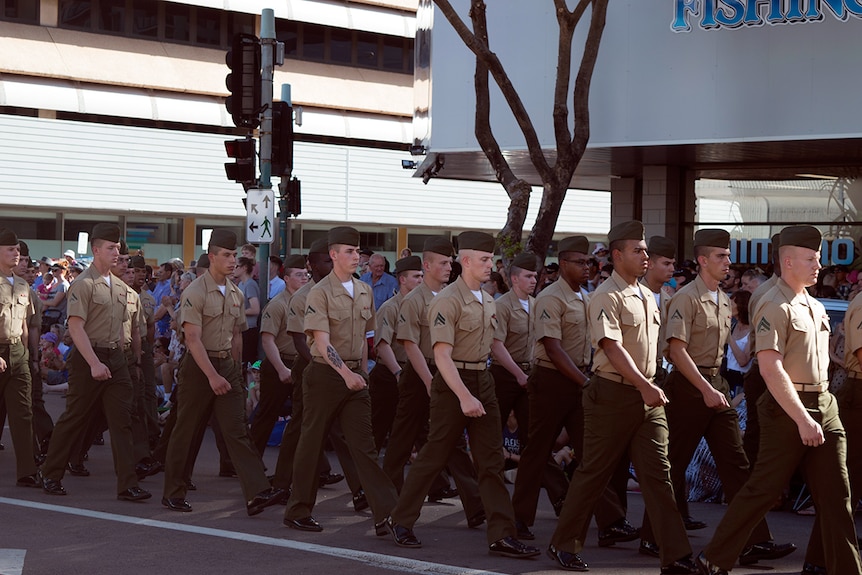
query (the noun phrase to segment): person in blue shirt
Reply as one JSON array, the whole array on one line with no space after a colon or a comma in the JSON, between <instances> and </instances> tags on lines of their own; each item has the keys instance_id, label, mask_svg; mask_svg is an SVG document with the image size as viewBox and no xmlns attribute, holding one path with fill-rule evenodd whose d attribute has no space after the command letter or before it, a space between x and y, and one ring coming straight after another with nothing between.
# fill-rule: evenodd
<instances>
[{"instance_id":1,"label":"person in blue shirt","mask_svg":"<svg viewBox=\"0 0 862 575\"><path fill-rule=\"evenodd\" d=\"M359 280L368 284L372 287L375 309L379 309L382 304L389 299L394 296L395 292L399 290L399 285L397 279L393 276L385 272L386 260L381 254L374 254L370 257L368 269L370 270L361 276Z\"/></svg>"}]
</instances>

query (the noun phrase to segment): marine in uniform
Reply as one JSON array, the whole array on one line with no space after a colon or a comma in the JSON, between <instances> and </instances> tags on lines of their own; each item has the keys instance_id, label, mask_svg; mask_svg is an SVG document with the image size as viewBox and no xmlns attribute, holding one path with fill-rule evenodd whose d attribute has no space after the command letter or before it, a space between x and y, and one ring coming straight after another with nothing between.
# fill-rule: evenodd
<instances>
[{"instance_id":1,"label":"marine in uniform","mask_svg":"<svg viewBox=\"0 0 862 575\"><path fill-rule=\"evenodd\" d=\"M524 544L517 539L512 506L502 475L504 465L501 422L493 381L487 368L490 350L496 327L496 310L493 298L481 290L481 283L489 280L493 261L494 237L481 232L463 232L459 237L459 258L463 270L459 278L444 289L432 300L428 313L434 357L438 371L431 384L430 425L428 440L412 465L401 492L399 500L386 524L399 546L416 548L422 546L411 529L419 517L424 497L435 478L446 464L458 439L467 427L471 451L479 476L479 489L488 518L487 537L490 553L513 558L533 557L540 553L539 549Z\"/></svg>"},{"instance_id":2,"label":"marine in uniform","mask_svg":"<svg viewBox=\"0 0 862 575\"><path fill-rule=\"evenodd\" d=\"M240 481L249 517L262 512L265 508L278 502L282 491L270 487L261 458L249 439L245 421L245 398L240 365L242 338L241 333L246 327L242 292L228 279L236 264L236 235L228 230L214 229L208 248L210 266L207 273L193 281L183 292L180 305L181 325L187 351L180 363L178 374L180 399L176 423L167 450L165 465L165 479L162 504L174 511L192 511L191 505L185 498L188 488L185 470L191 447L200 427L212 413L220 425L228 451Z\"/></svg>"},{"instance_id":3,"label":"marine in uniform","mask_svg":"<svg viewBox=\"0 0 862 575\"><path fill-rule=\"evenodd\" d=\"M423 276L421 257L409 256L396 261L394 272L399 288L395 295L384 302L377 311L374 344L378 360L369 375L369 389L372 407L372 428L376 448L379 452L384 445L393 425L398 403L398 379L407 363L407 356L402 344L397 339L397 326L399 310L404 297L422 282Z\"/></svg>"},{"instance_id":4,"label":"marine in uniform","mask_svg":"<svg viewBox=\"0 0 862 575\"><path fill-rule=\"evenodd\" d=\"M143 289L146 279L146 263L143 256L137 255L130 258L130 268L134 273L131 287L139 295L142 312L142 320L140 329L141 339L141 362L140 367L143 386L143 414L146 424L146 431L150 448L155 450L160 434L160 428L157 409L155 371L153 352L155 333L155 323L154 316L157 305L153 296L149 291Z\"/></svg>"},{"instance_id":5,"label":"marine in uniform","mask_svg":"<svg viewBox=\"0 0 862 575\"><path fill-rule=\"evenodd\" d=\"M428 237L423 246L423 282L403 299L399 312L397 323L397 341L403 345L408 361L398 381L398 405L383 463L383 469L400 493L404 481L404 469L415 447L421 450L428 438L431 382L436 370L433 354L428 311L431 302L450 279L454 249L450 240L443 236ZM484 522L485 517L474 467L466 448L466 441L462 434L457 440L447 462L447 467L454 479L469 527L477 527ZM443 470L428 489L429 502L455 495Z\"/></svg>"},{"instance_id":6,"label":"marine in uniform","mask_svg":"<svg viewBox=\"0 0 862 575\"><path fill-rule=\"evenodd\" d=\"M656 375L653 382L660 387L663 387L667 372L663 350L666 339L665 334L667 319L667 311L672 297L662 289L664 284L672 279L675 270L676 256L676 243L664 236L653 236L649 239L648 246L649 261L647 271L641 279L641 283L650 289L653 293L661 315L662 323L659 334L658 356L656 363Z\"/></svg>"},{"instance_id":7,"label":"marine in uniform","mask_svg":"<svg viewBox=\"0 0 862 575\"><path fill-rule=\"evenodd\" d=\"M608 235L614 267L612 275L591 294L588 311L592 345L595 349L593 374L584 389L584 458L573 475L563 509L548 552L559 568L584 572L588 567L579 554L584 546L591 515L608 482L623 457L630 456L636 470L646 507L657 527L656 534L661 552L661 574L684 574L697 572L682 519L677 509L671 484L667 454L667 422L664 410L667 399L663 391L653 383L656 365L660 313L654 298L638 281L647 269L648 258L643 226L640 221L629 221L613 227Z\"/></svg>"},{"instance_id":8,"label":"marine in uniform","mask_svg":"<svg viewBox=\"0 0 862 575\"><path fill-rule=\"evenodd\" d=\"M103 410L110 433L115 472L117 476L117 499L137 502L150 498L151 494L139 487L135 467L131 422L132 406L132 384L129 367L121 339L124 322L128 320L128 286L109 271L119 259L120 230L116 224L101 223L94 226L90 236L94 262L70 286L68 296L68 327L74 346L67 363L69 374L69 386L66 409L56 424L46 460L42 467L44 492L54 495L65 495L66 491L61 482L68 461L86 428L97 405Z\"/></svg>"},{"instance_id":9,"label":"marine in uniform","mask_svg":"<svg viewBox=\"0 0 862 575\"><path fill-rule=\"evenodd\" d=\"M27 487L40 487L34 457L33 421L31 397L31 379L28 346L28 319L34 314L27 282L14 274L20 259L19 243L15 232L6 228L0 228L0 393L7 410L10 429L16 457L17 485Z\"/></svg>"},{"instance_id":10,"label":"marine in uniform","mask_svg":"<svg viewBox=\"0 0 862 575\"><path fill-rule=\"evenodd\" d=\"M719 373L724 354L724 347L730 333L731 308L728 296L720 289L719 284L727 275L730 264L730 234L722 229L700 229L694 235L694 255L700 270L694 281L686 284L674 296L670 304L666 329L667 342L664 355L669 357L675 368L667 377L664 390L669 402L665 408L669 434L668 458L671 466L671 478L677 506L687 525L696 523L689 515L686 470L701 439L705 438L714 459L725 497L730 501L749 477L749 464L743 448L737 411L731 406L729 384ZM792 544L775 544L765 520L761 520L751 534L739 558L740 563L745 565L785 556L797 548ZM658 556L660 550L650 546L654 539L648 513L644 513L641 552Z\"/></svg>"},{"instance_id":11,"label":"marine in uniform","mask_svg":"<svg viewBox=\"0 0 862 575\"><path fill-rule=\"evenodd\" d=\"M752 360L751 367L745 374L743 382L743 391L745 395L747 408L746 431L743 437L743 445L752 468L756 464L760 440L760 427L757 403L767 389L765 381L758 367L758 361L756 355ZM761 298L777 284L781 274L781 264L779 255L780 241L780 234L774 234L771 239L771 248L774 273L767 281L759 285L751 295L749 302L749 319L754 320ZM754 342L756 338L754 331L755 326L752 320L749 341Z\"/></svg>"},{"instance_id":12,"label":"marine in uniform","mask_svg":"<svg viewBox=\"0 0 862 575\"><path fill-rule=\"evenodd\" d=\"M297 254L288 257L285 263L285 288L269 301L262 311L260 332L262 345L265 355L261 368L260 385L260 401L250 428L250 436L259 453L263 454L274 426L291 395L292 387L292 375L290 367L295 363L297 354L293 339L287 329L290 300L293 294L308 282L305 256Z\"/></svg>"},{"instance_id":13,"label":"marine in uniform","mask_svg":"<svg viewBox=\"0 0 862 575\"><path fill-rule=\"evenodd\" d=\"M39 340L41 332L42 301L31 288L30 293L30 300L34 308L33 313L28 319L28 336L29 362L31 378L31 400L33 419L33 431L36 444L35 451L38 463L42 462L47 452L49 442L54 426L53 420L45 407L39 369ZM19 241L20 257L16 273L19 277L24 278L30 287L35 279L35 264L30 258L29 246L23 241Z\"/></svg>"},{"instance_id":14,"label":"marine in uniform","mask_svg":"<svg viewBox=\"0 0 862 575\"><path fill-rule=\"evenodd\" d=\"M291 337L298 355L291 369L291 375L293 384L291 418L285 427L279 451L273 485L289 492L293 476L294 461L301 431L303 418L303 410L304 370L312 360L311 354L304 331L304 322L307 296L311 289L331 272L332 266L327 238L320 238L311 244L307 259L307 263L311 273L311 279L291 296L289 303L287 331ZM318 480L319 487L336 483L346 478L353 497L354 508L358 511L366 509L368 504L360 483L357 470L337 421L329 432L329 438L334 448L344 475L333 473L327 457L322 448L317 460Z\"/></svg>"},{"instance_id":15,"label":"marine in uniform","mask_svg":"<svg viewBox=\"0 0 862 575\"><path fill-rule=\"evenodd\" d=\"M285 514L284 525L304 531L320 531L323 527L311 516L319 480L316 467L307 464L318 459L333 420L339 420L352 455L376 525L380 525L396 502L396 490L379 466L371 432L371 409L367 386L368 347L364 335L374 327L374 303L371 287L353 277L359 258L359 232L349 227L335 227L328 232L329 255L334 269L309 291L305 306L305 332L308 337L312 358L304 373L302 428L294 459L293 486Z\"/></svg>"},{"instance_id":16,"label":"marine in uniform","mask_svg":"<svg viewBox=\"0 0 862 575\"><path fill-rule=\"evenodd\" d=\"M582 286L587 281L589 241L585 236L572 236L560 240L558 247L560 263L560 279L543 289L535 300L534 365L527 383L530 413L528 442L522 452L512 500L520 538L532 539L533 535L529 528L534 522L540 488L555 442L563 427L567 430L576 460L583 459L583 427L582 385L586 382L592 353L589 335L587 309L589 297ZM608 488L596 508L600 545L605 546L636 539L639 531L627 522L617 494ZM623 485L623 497L628 474L628 464L618 466L617 474ZM562 491L554 502L557 512L561 511L566 492Z\"/></svg>"},{"instance_id":17,"label":"marine in uniform","mask_svg":"<svg viewBox=\"0 0 862 575\"><path fill-rule=\"evenodd\" d=\"M828 390L828 375L830 322L823 305L808 294L806 287L816 284L820 263L821 232L816 228L804 225L784 228L780 237L781 280L762 297L753 321L756 336L755 349L768 391L758 401L761 429L761 441L757 460L749 479L732 500L712 539L699 558L703 574L725 574L731 570L754 528L772 507L794 470L801 466L817 510L814 528L826 544L823 549L825 567L829 574L852 575L862 573L853 518L846 461L847 443L836 400Z\"/></svg>"}]
</instances>

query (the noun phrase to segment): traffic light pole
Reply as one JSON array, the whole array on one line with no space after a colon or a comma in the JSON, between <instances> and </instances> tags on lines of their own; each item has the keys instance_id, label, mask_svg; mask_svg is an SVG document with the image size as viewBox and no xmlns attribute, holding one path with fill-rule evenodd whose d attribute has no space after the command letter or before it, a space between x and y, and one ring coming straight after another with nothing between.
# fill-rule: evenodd
<instances>
[{"instance_id":1,"label":"traffic light pole","mask_svg":"<svg viewBox=\"0 0 862 575\"><path fill-rule=\"evenodd\" d=\"M273 10L266 8L262 10L260 39L261 43L261 107L263 112L260 130L260 171L259 188L263 190L271 190L272 132L272 105L274 66L274 53L276 46L275 19ZM266 304L269 298L269 267L270 243L260 243L258 249L260 302L262 307Z\"/></svg>"}]
</instances>

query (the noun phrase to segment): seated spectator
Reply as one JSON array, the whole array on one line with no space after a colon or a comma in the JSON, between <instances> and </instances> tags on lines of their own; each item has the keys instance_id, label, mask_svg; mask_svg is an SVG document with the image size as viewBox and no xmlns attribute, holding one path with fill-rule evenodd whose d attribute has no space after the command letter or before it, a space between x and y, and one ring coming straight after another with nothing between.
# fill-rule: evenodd
<instances>
[{"instance_id":1,"label":"seated spectator","mask_svg":"<svg viewBox=\"0 0 862 575\"><path fill-rule=\"evenodd\" d=\"M39 289L40 297L43 301L42 333L46 333L52 325L65 322L67 303L65 298L69 283L66 277L68 266L68 262L64 259L50 266L51 279L45 278Z\"/></svg>"},{"instance_id":2,"label":"seated spectator","mask_svg":"<svg viewBox=\"0 0 862 575\"><path fill-rule=\"evenodd\" d=\"M49 331L41 336L40 341L40 354L39 363L40 375L43 382L49 385L57 385L68 381L68 373L66 370L66 364L61 353L56 347L59 341L58 336L54 333Z\"/></svg>"},{"instance_id":3,"label":"seated spectator","mask_svg":"<svg viewBox=\"0 0 862 575\"><path fill-rule=\"evenodd\" d=\"M249 366L250 378L246 402L246 416L250 422L252 421L256 410L260 400L260 375L261 361L257 360Z\"/></svg>"},{"instance_id":4,"label":"seated spectator","mask_svg":"<svg viewBox=\"0 0 862 575\"><path fill-rule=\"evenodd\" d=\"M504 477L507 483L514 483L516 478L517 467L520 460L520 441L518 431L518 422L515 415L514 410L510 411L506 422L503 427L503 453L505 461L504 466Z\"/></svg>"}]
</instances>

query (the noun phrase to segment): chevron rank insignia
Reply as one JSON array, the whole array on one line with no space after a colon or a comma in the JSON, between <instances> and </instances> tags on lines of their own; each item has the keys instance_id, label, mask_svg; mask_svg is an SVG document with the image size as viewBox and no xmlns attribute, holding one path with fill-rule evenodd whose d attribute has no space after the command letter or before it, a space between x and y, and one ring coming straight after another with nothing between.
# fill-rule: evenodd
<instances>
[{"instance_id":1,"label":"chevron rank insignia","mask_svg":"<svg viewBox=\"0 0 862 575\"><path fill-rule=\"evenodd\" d=\"M316 313L316 311L312 306L308 306L305 313L307 315Z\"/></svg>"},{"instance_id":2,"label":"chevron rank insignia","mask_svg":"<svg viewBox=\"0 0 862 575\"><path fill-rule=\"evenodd\" d=\"M605 320L608 321L609 317L605 310L602 308L597 318L597 321Z\"/></svg>"},{"instance_id":3,"label":"chevron rank insignia","mask_svg":"<svg viewBox=\"0 0 862 575\"><path fill-rule=\"evenodd\" d=\"M547 310L543 310L541 315L539 319L544 320L548 320L550 319L550 315L548 314Z\"/></svg>"},{"instance_id":4,"label":"chevron rank insignia","mask_svg":"<svg viewBox=\"0 0 862 575\"><path fill-rule=\"evenodd\" d=\"M268 319L272 317L268 311L264 313L263 316L264 319Z\"/></svg>"},{"instance_id":5,"label":"chevron rank insignia","mask_svg":"<svg viewBox=\"0 0 862 575\"><path fill-rule=\"evenodd\" d=\"M677 310L679 309L675 310L670 319L677 319L682 320L683 318L679 310Z\"/></svg>"},{"instance_id":6,"label":"chevron rank insignia","mask_svg":"<svg viewBox=\"0 0 862 575\"><path fill-rule=\"evenodd\" d=\"M76 294L72 293L71 295L70 293L70 299L73 303L74 302L78 301L78 298Z\"/></svg>"},{"instance_id":7,"label":"chevron rank insignia","mask_svg":"<svg viewBox=\"0 0 862 575\"><path fill-rule=\"evenodd\" d=\"M439 312L438 313L435 318L434 323L434 327L441 326L445 326L446 324L446 320L444 316Z\"/></svg>"},{"instance_id":8,"label":"chevron rank insignia","mask_svg":"<svg viewBox=\"0 0 862 575\"><path fill-rule=\"evenodd\" d=\"M388 326L389 326L388 320L385 318L383 318L382 321L383 325Z\"/></svg>"},{"instance_id":9,"label":"chevron rank insignia","mask_svg":"<svg viewBox=\"0 0 862 575\"><path fill-rule=\"evenodd\" d=\"M406 323L406 319L404 318L403 314L399 314L398 319L398 323Z\"/></svg>"},{"instance_id":10,"label":"chevron rank insignia","mask_svg":"<svg viewBox=\"0 0 862 575\"><path fill-rule=\"evenodd\" d=\"M190 300L186 300L184 304L184 307L192 307L193 305L191 301Z\"/></svg>"},{"instance_id":11,"label":"chevron rank insignia","mask_svg":"<svg viewBox=\"0 0 862 575\"><path fill-rule=\"evenodd\" d=\"M771 330L771 325L767 319L763 317L758 324L757 329L757 333L762 333L767 332Z\"/></svg>"},{"instance_id":12,"label":"chevron rank insignia","mask_svg":"<svg viewBox=\"0 0 862 575\"><path fill-rule=\"evenodd\" d=\"M291 316L295 316L296 314L295 310L291 307L288 312L289 315Z\"/></svg>"}]
</instances>

